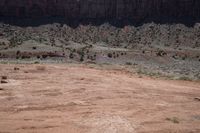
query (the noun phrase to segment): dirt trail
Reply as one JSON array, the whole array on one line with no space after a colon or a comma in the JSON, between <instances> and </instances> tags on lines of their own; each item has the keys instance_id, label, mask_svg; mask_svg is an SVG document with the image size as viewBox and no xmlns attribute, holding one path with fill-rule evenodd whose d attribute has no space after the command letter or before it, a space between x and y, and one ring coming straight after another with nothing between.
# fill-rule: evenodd
<instances>
[{"instance_id":1,"label":"dirt trail","mask_svg":"<svg viewBox=\"0 0 200 133\"><path fill-rule=\"evenodd\" d=\"M175 81L149 78L127 73L122 70L109 70L93 68L82 65L52 65L0 65L0 76L8 75L7 83L0 84L0 133L15 133L47 133L51 132L66 133L176 133L200 133L200 102L197 97L200 97L200 83L196 82L182 81ZM14 66L20 69L21 70L14 70Z\"/></svg>"}]
</instances>

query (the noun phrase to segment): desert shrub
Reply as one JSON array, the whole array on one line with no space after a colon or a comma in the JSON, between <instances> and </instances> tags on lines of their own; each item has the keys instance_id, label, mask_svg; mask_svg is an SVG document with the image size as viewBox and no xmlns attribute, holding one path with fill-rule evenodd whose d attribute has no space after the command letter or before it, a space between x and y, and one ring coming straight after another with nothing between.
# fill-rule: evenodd
<instances>
[{"instance_id":1,"label":"desert shrub","mask_svg":"<svg viewBox=\"0 0 200 133\"><path fill-rule=\"evenodd\" d=\"M20 58L25 59L27 59L32 58L28 55L24 55Z\"/></svg>"},{"instance_id":2,"label":"desert shrub","mask_svg":"<svg viewBox=\"0 0 200 133\"><path fill-rule=\"evenodd\" d=\"M178 55L176 54L172 56L172 58L177 59L178 59Z\"/></svg>"},{"instance_id":3,"label":"desert shrub","mask_svg":"<svg viewBox=\"0 0 200 133\"><path fill-rule=\"evenodd\" d=\"M3 43L0 43L0 45L6 45L5 42L1 42Z\"/></svg>"},{"instance_id":4,"label":"desert shrub","mask_svg":"<svg viewBox=\"0 0 200 133\"><path fill-rule=\"evenodd\" d=\"M39 61L35 61L34 64L39 64Z\"/></svg>"},{"instance_id":5,"label":"desert shrub","mask_svg":"<svg viewBox=\"0 0 200 133\"><path fill-rule=\"evenodd\" d=\"M70 53L69 58L71 59L75 58L74 57L73 53Z\"/></svg>"},{"instance_id":6,"label":"desert shrub","mask_svg":"<svg viewBox=\"0 0 200 133\"><path fill-rule=\"evenodd\" d=\"M16 45L20 45L24 42L23 41L20 37L14 37L16 36L12 37L9 41L10 41L10 46L13 47L18 46Z\"/></svg>"},{"instance_id":7,"label":"desert shrub","mask_svg":"<svg viewBox=\"0 0 200 133\"><path fill-rule=\"evenodd\" d=\"M187 58L184 56L183 55L182 60L185 60Z\"/></svg>"},{"instance_id":8,"label":"desert shrub","mask_svg":"<svg viewBox=\"0 0 200 133\"><path fill-rule=\"evenodd\" d=\"M180 123L177 117L172 117L174 118L166 118L167 121L170 121L177 124Z\"/></svg>"},{"instance_id":9,"label":"desert shrub","mask_svg":"<svg viewBox=\"0 0 200 133\"><path fill-rule=\"evenodd\" d=\"M189 77L183 76L178 78L180 80L190 81L192 79Z\"/></svg>"},{"instance_id":10,"label":"desert shrub","mask_svg":"<svg viewBox=\"0 0 200 133\"><path fill-rule=\"evenodd\" d=\"M126 62L126 65L132 65L132 63L130 62Z\"/></svg>"},{"instance_id":11,"label":"desert shrub","mask_svg":"<svg viewBox=\"0 0 200 133\"><path fill-rule=\"evenodd\" d=\"M83 62L84 60L84 55L81 55L80 61Z\"/></svg>"},{"instance_id":12,"label":"desert shrub","mask_svg":"<svg viewBox=\"0 0 200 133\"><path fill-rule=\"evenodd\" d=\"M112 58L112 53L108 53L107 57L108 56L110 58Z\"/></svg>"},{"instance_id":13,"label":"desert shrub","mask_svg":"<svg viewBox=\"0 0 200 133\"><path fill-rule=\"evenodd\" d=\"M20 53L19 49L16 53L16 55L19 55Z\"/></svg>"},{"instance_id":14,"label":"desert shrub","mask_svg":"<svg viewBox=\"0 0 200 133\"><path fill-rule=\"evenodd\" d=\"M161 50L156 53L157 56L161 56L161 57L167 54L167 53Z\"/></svg>"},{"instance_id":15,"label":"desert shrub","mask_svg":"<svg viewBox=\"0 0 200 133\"><path fill-rule=\"evenodd\" d=\"M50 40L51 46L55 46L55 39L54 38L50 38Z\"/></svg>"},{"instance_id":16,"label":"desert shrub","mask_svg":"<svg viewBox=\"0 0 200 133\"><path fill-rule=\"evenodd\" d=\"M47 58L47 55L42 55L42 58L45 59Z\"/></svg>"}]
</instances>

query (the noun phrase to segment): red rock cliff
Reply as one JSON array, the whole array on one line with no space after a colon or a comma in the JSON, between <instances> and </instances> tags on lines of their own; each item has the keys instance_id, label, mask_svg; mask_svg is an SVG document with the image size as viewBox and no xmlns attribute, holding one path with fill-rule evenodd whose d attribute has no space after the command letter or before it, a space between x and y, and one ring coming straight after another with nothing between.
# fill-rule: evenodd
<instances>
[{"instance_id":1,"label":"red rock cliff","mask_svg":"<svg viewBox=\"0 0 200 133\"><path fill-rule=\"evenodd\" d=\"M173 18L200 19L200 0L0 0L0 17L11 17L30 18L34 17L55 16L59 16L67 18L73 18L78 19L83 18L87 19L91 18L93 19L97 18L108 19L128 19L139 20L151 18L161 18L159 17Z\"/></svg>"}]
</instances>

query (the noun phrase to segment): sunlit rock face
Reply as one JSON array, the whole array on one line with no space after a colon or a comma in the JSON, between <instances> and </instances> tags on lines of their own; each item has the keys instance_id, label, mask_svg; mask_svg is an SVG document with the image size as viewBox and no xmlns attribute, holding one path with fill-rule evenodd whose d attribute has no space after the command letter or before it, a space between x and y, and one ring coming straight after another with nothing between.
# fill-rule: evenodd
<instances>
[{"instance_id":1,"label":"sunlit rock face","mask_svg":"<svg viewBox=\"0 0 200 133\"><path fill-rule=\"evenodd\" d=\"M200 0L0 0L0 17L14 17L25 18L57 16L61 17L77 19L97 19L95 18L102 19L131 19L137 21L144 20L142 19L161 18L163 17L168 18L185 18L200 19Z\"/></svg>"}]
</instances>

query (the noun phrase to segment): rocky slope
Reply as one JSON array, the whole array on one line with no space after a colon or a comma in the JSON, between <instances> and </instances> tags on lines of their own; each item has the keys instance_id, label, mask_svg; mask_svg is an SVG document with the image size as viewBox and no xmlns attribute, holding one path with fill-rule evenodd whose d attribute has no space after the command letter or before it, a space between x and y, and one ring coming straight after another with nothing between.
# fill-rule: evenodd
<instances>
[{"instance_id":1,"label":"rocky slope","mask_svg":"<svg viewBox=\"0 0 200 133\"><path fill-rule=\"evenodd\" d=\"M51 62L62 62L66 63L71 62L94 63L101 64L127 65L137 69L139 73L144 73L150 75L162 75L188 78L189 79L200 79L200 24L196 23L194 27L188 27L182 24L173 24L169 25L165 24L148 23L138 27L130 26L126 26L123 28L115 27L108 24L104 24L99 26L87 25L81 25L76 28L73 28L67 25L57 24L51 24L34 27L19 27L6 24L0 24L0 61L13 60L21 62L25 61L36 62L44 61Z\"/></svg>"},{"instance_id":2,"label":"rocky slope","mask_svg":"<svg viewBox=\"0 0 200 133\"><path fill-rule=\"evenodd\" d=\"M28 18L50 16L59 16L72 19L127 19L136 21L151 20L157 20L166 21L170 19L173 20L173 19L178 20L178 19L191 20L196 20L200 18L200 0L0 0L0 17L13 17Z\"/></svg>"}]
</instances>

